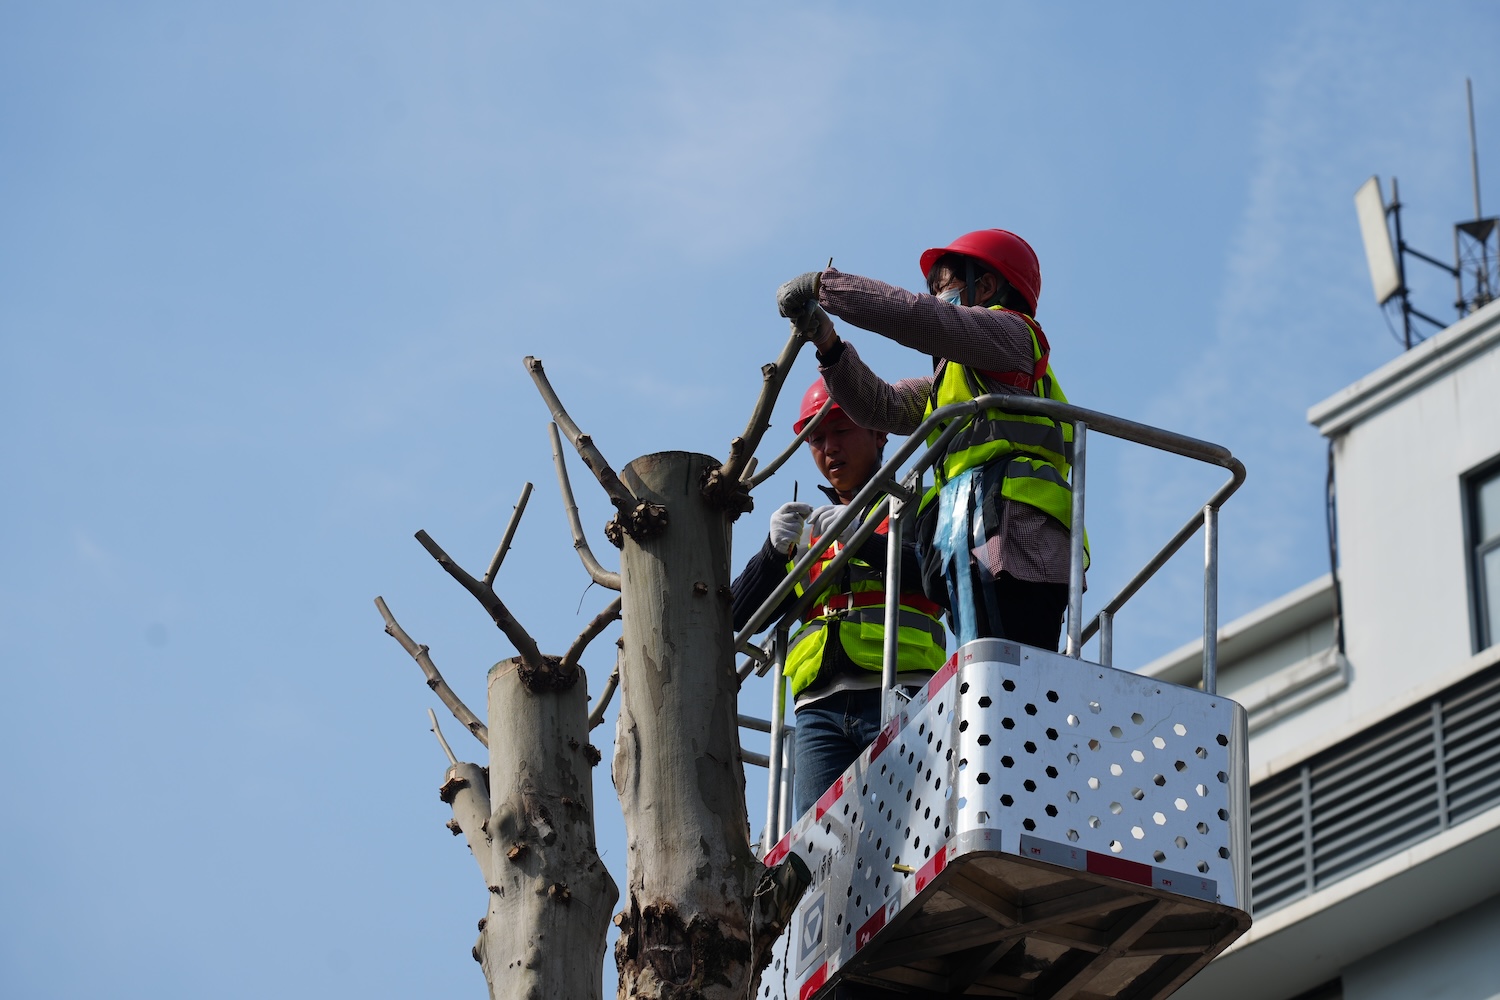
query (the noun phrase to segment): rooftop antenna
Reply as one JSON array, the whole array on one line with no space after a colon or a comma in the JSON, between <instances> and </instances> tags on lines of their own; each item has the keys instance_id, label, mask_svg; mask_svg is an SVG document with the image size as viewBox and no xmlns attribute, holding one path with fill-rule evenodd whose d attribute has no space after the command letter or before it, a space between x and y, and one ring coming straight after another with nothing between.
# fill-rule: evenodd
<instances>
[{"instance_id":1,"label":"rooftop antenna","mask_svg":"<svg viewBox=\"0 0 1500 1000\"><path fill-rule=\"evenodd\" d=\"M1383 306L1394 299L1399 301L1402 323L1402 343L1407 350L1423 339L1414 332L1412 324L1413 317L1423 320L1439 330L1449 325L1412 306L1406 280L1406 261L1408 256L1416 257L1459 278L1458 269L1412 248L1403 239L1401 224L1398 179L1391 178L1391 203L1385 205L1378 176L1372 176L1355 193L1355 204L1377 304ZM1394 221L1394 243L1389 229Z\"/></svg>"},{"instance_id":2,"label":"rooftop antenna","mask_svg":"<svg viewBox=\"0 0 1500 1000\"><path fill-rule=\"evenodd\" d=\"M1495 299L1500 282L1496 268L1500 261L1500 235L1497 231L1497 217L1483 217L1481 206L1472 82L1466 78L1469 133L1471 148L1471 171L1474 201L1474 216L1472 220L1455 224L1454 235L1457 293L1456 306L1461 317L1473 312Z\"/></svg>"},{"instance_id":3,"label":"rooftop antenna","mask_svg":"<svg viewBox=\"0 0 1500 1000\"><path fill-rule=\"evenodd\" d=\"M1412 306L1406 279L1406 258L1414 257L1453 275L1457 284L1457 299L1454 304L1460 319L1495 299L1500 280L1495 268L1500 264L1500 219L1482 217L1480 201L1472 90L1472 81L1466 80L1475 218L1454 225L1454 261L1452 265L1420 252L1404 241L1401 225L1398 179L1391 178L1391 204L1385 204L1378 177L1371 177L1355 193L1355 203L1376 301L1380 306L1399 299L1405 350L1422 341L1412 328L1413 316L1440 330L1448 325ZM1394 223L1394 242L1390 231Z\"/></svg>"}]
</instances>

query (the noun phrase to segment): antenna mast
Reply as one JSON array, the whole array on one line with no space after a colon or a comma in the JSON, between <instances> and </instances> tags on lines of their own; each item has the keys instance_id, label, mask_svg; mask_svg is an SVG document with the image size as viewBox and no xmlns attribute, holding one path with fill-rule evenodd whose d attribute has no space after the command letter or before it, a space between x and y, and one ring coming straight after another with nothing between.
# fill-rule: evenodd
<instances>
[{"instance_id":1,"label":"antenna mast","mask_svg":"<svg viewBox=\"0 0 1500 1000\"><path fill-rule=\"evenodd\" d=\"M1454 224L1455 275L1457 287L1457 300L1455 304L1461 317L1477 310L1494 299L1500 276L1496 274L1496 264L1500 262L1500 237L1497 233L1497 218L1484 218L1481 207L1472 81L1466 78L1466 89L1471 159L1471 172L1475 210L1473 220Z\"/></svg>"},{"instance_id":2,"label":"antenna mast","mask_svg":"<svg viewBox=\"0 0 1500 1000\"><path fill-rule=\"evenodd\" d=\"M1396 178L1391 178L1391 203L1384 202L1378 178L1372 177L1356 192L1355 201L1377 304L1383 306L1396 299L1402 316L1404 348L1409 349L1421 338L1413 338L1412 317L1420 319L1441 330L1446 325L1411 305L1405 262L1411 256L1452 274L1457 284L1457 298L1454 304L1460 319L1493 301L1500 286L1500 218L1483 216L1481 207L1472 81L1466 78L1466 90L1471 159L1471 171L1475 218L1454 225L1454 262L1451 266L1406 244L1401 227L1401 203ZM1394 223L1394 241L1390 231Z\"/></svg>"},{"instance_id":3,"label":"antenna mast","mask_svg":"<svg viewBox=\"0 0 1500 1000\"><path fill-rule=\"evenodd\" d=\"M1471 78L1466 78L1466 88L1469 134L1471 146L1471 171L1476 219L1482 218L1478 167L1477 160L1477 146L1472 87Z\"/></svg>"}]
</instances>

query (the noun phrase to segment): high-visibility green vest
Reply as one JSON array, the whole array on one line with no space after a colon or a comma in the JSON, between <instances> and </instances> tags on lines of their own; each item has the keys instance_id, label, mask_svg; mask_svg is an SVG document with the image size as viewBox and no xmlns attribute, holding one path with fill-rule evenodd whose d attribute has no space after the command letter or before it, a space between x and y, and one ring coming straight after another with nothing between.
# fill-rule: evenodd
<instances>
[{"instance_id":1,"label":"high-visibility green vest","mask_svg":"<svg viewBox=\"0 0 1500 1000\"><path fill-rule=\"evenodd\" d=\"M808 580L795 588L799 597L809 589L822 591L804 617L804 624L790 639L785 670L794 697L814 683L822 671L829 635L837 635L843 651L851 663L868 671L882 671L885 633L884 567L876 568L856 556L847 563L839 581L820 580L823 569L841 552L843 545L834 540L809 571ZM917 590L901 594L897 652L897 672L936 671L946 661L946 640L939 607ZM885 534L889 525L882 523L876 533ZM810 544L814 548L822 542L815 536ZM788 571L796 564L791 559Z\"/></svg>"},{"instance_id":2,"label":"high-visibility green vest","mask_svg":"<svg viewBox=\"0 0 1500 1000\"><path fill-rule=\"evenodd\" d=\"M1045 416L1015 413L995 408L976 414L948 443L943 457L934 468L934 482L922 499L923 508L937 495L943 484L969 469L1004 462L1003 497L1033 506L1071 528L1072 498L1069 483L1073 450L1073 424L1056 422ZM1034 368L1032 373L980 373L1029 390L1036 396L1068 402L1052 371L1045 337L1031 318L1015 313L1026 321L1031 334ZM946 359L938 366L924 416L943 406L970 400L987 392L972 369ZM947 424L941 425L929 435L928 444L934 443ZM1085 537L1085 569L1089 560Z\"/></svg>"}]
</instances>

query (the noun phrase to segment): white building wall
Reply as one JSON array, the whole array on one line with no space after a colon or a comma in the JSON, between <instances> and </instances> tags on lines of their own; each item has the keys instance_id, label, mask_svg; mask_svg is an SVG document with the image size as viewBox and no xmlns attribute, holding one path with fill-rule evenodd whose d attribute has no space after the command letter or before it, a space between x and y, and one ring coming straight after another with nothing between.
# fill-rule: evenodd
<instances>
[{"instance_id":1,"label":"white building wall","mask_svg":"<svg viewBox=\"0 0 1500 1000\"><path fill-rule=\"evenodd\" d=\"M1492 303L1310 410L1309 421L1334 443L1343 620L1347 657L1337 656L1334 633L1334 590L1330 576L1315 580L1221 628L1219 690L1244 705L1250 717L1250 782L1273 778L1500 662L1500 645L1474 650L1463 476L1500 455L1500 302ZM1500 1000L1500 804L1320 885L1315 892L1258 915L1249 933L1179 992L1185 1000L1286 1000L1326 982L1341 980L1343 1000ZM1143 668L1143 674L1194 684L1203 647L1195 641Z\"/></svg>"},{"instance_id":2,"label":"white building wall","mask_svg":"<svg viewBox=\"0 0 1500 1000\"><path fill-rule=\"evenodd\" d=\"M1331 734L1348 732L1396 710L1437 678L1455 676L1474 668L1461 476L1500 453L1500 302L1492 303L1310 410L1309 420L1334 442L1346 659L1333 657L1333 601L1325 580L1311 583L1221 629L1219 689L1251 712L1251 779L1259 780L1322 748ZM1193 642L1142 668L1143 673L1190 685L1198 677L1201 643Z\"/></svg>"},{"instance_id":3,"label":"white building wall","mask_svg":"<svg viewBox=\"0 0 1500 1000\"><path fill-rule=\"evenodd\" d=\"M1255 733L1250 752L1254 777L1303 752L1320 734L1338 732L1388 710L1411 692L1468 663L1473 655L1461 476L1500 452L1500 302L1495 302L1313 408L1308 418L1334 442L1340 569L1349 682L1288 717Z\"/></svg>"},{"instance_id":4,"label":"white building wall","mask_svg":"<svg viewBox=\"0 0 1500 1000\"><path fill-rule=\"evenodd\" d=\"M1354 684L1338 710L1351 716L1372 710L1398 692L1419 682L1424 671L1458 664L1472 654L1461 474L1500 452L1500 347L1495 345L1465 366L1359 425L1337 444L1338 513L1349 658L1361 682Z\"/></svg>"}]
</instances>

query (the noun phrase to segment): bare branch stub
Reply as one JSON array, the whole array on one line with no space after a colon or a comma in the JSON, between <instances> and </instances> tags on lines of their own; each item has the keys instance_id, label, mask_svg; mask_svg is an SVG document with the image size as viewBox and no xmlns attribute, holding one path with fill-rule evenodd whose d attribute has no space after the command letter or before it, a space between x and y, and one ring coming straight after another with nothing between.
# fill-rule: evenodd
<instances>
[{"instance_id":1,"label":"bare branch stub","mask_svg":"<svg viewBox=\"0 0 1500 1000\"><path fill-rule=\"evenodd\" d=\"M640 543L661 535L668 525L668 514L666 508L657 504L641 502L628 515L618 514L606 523L604 530L606 538L617 548L622 548L626 535Z\"/></svg>"},{"instance_id":2,"label":"bare branch stub","mask_svg":"<svg viewBox=\"0 0 1500 1000\"><path fill-rule=\"evenodd\" d=\"M455 562L423 529L417 532L415 537L444 570L474 596L490 615L492 619L516 648L520 658L534 669L540 669L543 657L533 638L510 613L493 589L476 579Z\"/></svg>"},{"instance_id":3,"label":"bare branch stub","mask_svg":"<svg viewBox=\"0 0 1500 1000\"><path fill-rule=\"evenodd\" d=\"M533 665L521 658L516 659L516 669L518 677L523 685L534 693L563 692L571 689L577 682L581 674L577 666L565 664L562 658L550 655L541 655L539 663Z\"/></svg>"},{"instance_id":4,"label":"bare branch stub","mask_svg":"<svg viewBox=\"0 0 1500 1000\"><path fill-rule=\"evenodd\" d=\"M725 512L731 521L754 509L754 502L746 483L737 478L727 478L724 473L726 467L716 463L706 466L700 480L700 491L705 500L711 505Z\"/></svg>"},{"instance_id":5,"label":"bare branch stub","mask_svg":"<svg viewBox=\"0 0 1500 1000\"><path fill-rule=\"evenodd\" d=\"M659 536L666 530L668 523L668 513L665 506L648 502L639 502L629 513L623 522L619 514L612 523L623 524L625 533L638 542L643 542ZM606 525L606 534L609 535L609 527Z\"/></svg>"},{"instance_id":6,"label":"bare branch stub","mask_svg":"<svg viewBox=\"0 0 1500 1000\"><path fill-rule=\"evenodd\" d=\"M385 622L385 631L394 638L422 669L428 685L455 717L462 724L485 746L489 745L487 726L472 712L449 686L430 658L428 647L417 643L404 631L387 607L382 597L376 597L375 603Z\"/></svg>"},{"instance_id":7,"label":"bare branch stub","mask_svg":"<svg viewBox=\"0 0 1500 1000\"><path fill-rule=\"evenodd\" d=\"M549 422L549 432L552 444L554 461L566 513L568 517L575 550L591 578L601 586L617 591L621 589L620 573L607 570L598 562L585 538L568 475L557 424Z\"/></svg>"},{"instance_id":8,"label":"bare branch stub","mask_svg":"<svg viewBox=\"0 0 1500 1000\"><path fill-rule=\"evenodd\" d=\"M620 617L622 602L621 597L617 597L590 622L575 640L562 658L562 665L564 669L576 668L583 653L591 641L599 635L603 630Z\"/></svg>"}]
</instances>

